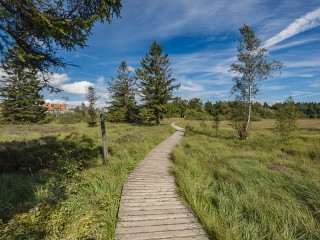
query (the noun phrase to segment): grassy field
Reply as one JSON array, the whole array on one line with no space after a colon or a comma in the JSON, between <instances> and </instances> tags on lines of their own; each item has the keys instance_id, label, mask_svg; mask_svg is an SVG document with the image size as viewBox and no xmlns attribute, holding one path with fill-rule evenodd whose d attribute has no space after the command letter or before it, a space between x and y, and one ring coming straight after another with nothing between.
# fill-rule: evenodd
<instances>
[{"instance_id":1,"label":"grassy field","mask_svg":"<svg viewBox=\"0 0 320 240\"><path fill-rule=\"evenodd\" d=\"M0 162L2 169L15 169L13 173L4 172L0 173L0 239L113 239L117 212L122 186L127 175L151 148L169 136L173 131L169 125L153 126L137 126L126 124L107 123L107 135L109 145L110 161L108 166L102 166L100 140L101 142L101 133L98 127L88 129L84 123L63 126L58 124L31 126L0 125Z\"/></svg>"},{"instance_id":2,"label":"grassy field","mask_svg":"<svg viewBox=\"0 0 320 240\"><path fill-rule=\"evenodd\" d=\"M277 135L273 132L274 120L264 120L260 122L253 122L250 136L248 141L240 141L226 121L222 123L221 130L217 138L212 128L212 123L201 124L195 121L176 120L177 124L183 127L188 125L193 127L193 131L186 135L181 145L174 150L173 157L175 165L173 171L177 178L177 182L181 194L194 210L212 239L238 240L243 239L275 239L279 240L302 239L320 239L320 120L299 120L299 128L294 139L287 143L282 143Z\"/></svg>"}]
</instances>

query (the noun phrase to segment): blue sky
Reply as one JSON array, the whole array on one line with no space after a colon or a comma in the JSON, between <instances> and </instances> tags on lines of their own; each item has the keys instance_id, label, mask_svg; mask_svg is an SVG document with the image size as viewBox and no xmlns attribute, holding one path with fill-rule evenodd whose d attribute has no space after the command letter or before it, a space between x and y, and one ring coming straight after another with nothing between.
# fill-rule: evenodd
<instances>
[{"instance_id":1,"label":"blue sky","mask_svg":"<svg viewBox=\"0 0 320 240\"><path fill-rule=\"evenodd\" d=\"M66 72L57 72L52 75L52 84L65 90L61 93L57 94L45 92L45 98L53 102L60 101L62 96L67 96L71 107L81 104L84 100L85 89L90 85L94 86L100 98L98 105L103 106L108 99L107 84L111 77L116 75L117 68L123 59L133 70L140 67L140 60L149 51L151 43L156 40L163 46L164 52L169 54L171 64L176 81L181 83L181 88L174 92L174 96L179 96L186 100L197 97L205 101L229 100L233 98L229 92L232 86L232 74L228 72L231 64L236 61L237 48L239 33L238 29L245 23L252 27L264 46L269 49L269 58L282 61L285 66L281 75L275 72L274 77L259 84L261 91L257 97L256 101L272 103L285 100L289 96L293 96L295 101L311 101L320 102L320 0L315 0L215 0L122 0L121 18L116 19L110 24L96 24L87 43L88 47L72 52L60 52L66 61L76 63L80 68L70 67Z\"/></svg>"}]
</instances>

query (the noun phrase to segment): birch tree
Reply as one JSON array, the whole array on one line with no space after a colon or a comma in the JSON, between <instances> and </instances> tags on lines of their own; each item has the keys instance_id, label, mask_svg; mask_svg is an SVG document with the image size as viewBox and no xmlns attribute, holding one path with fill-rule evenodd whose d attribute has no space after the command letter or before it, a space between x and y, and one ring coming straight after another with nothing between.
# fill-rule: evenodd
<instances>
[{"instance_id":1,"label":"birch tree","mask_svg":"<svg viewBox=\"0 0 320 240\"><path fill-rule=\"evenodd\" d=\"M232 121L239 135L240 139L247 139L250 125L252 108L252 103L259 91L258 83L272 77L272 73L281 69L283 65L281 62L276 60L268 61L267 56L268 49L261 47L261 42L252 29L248 25L244 24L239 30L241 35L239 42L237 58L237 63L232 64L229 71L237 75L233 78L234 84L231 93L235 95L236 101L239 101L241 108L235 112L239 112L240 116L236 116Z\"/></svg>"}]
</instances>

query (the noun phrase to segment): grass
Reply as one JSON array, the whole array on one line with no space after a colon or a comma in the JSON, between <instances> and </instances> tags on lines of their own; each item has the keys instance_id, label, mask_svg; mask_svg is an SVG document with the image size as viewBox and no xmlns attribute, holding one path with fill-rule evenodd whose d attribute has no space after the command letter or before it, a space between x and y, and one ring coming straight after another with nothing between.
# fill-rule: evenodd
<instances>
[{"instance_id":1,"label":"grass","mask_svg":"<svg viewBox=\"0 0 320 240\"><path fill-rule=\"evenodd\" d=\"M250 139L246 141L239 141L230 126L224 121L219 135L216 139L213 129L207 121L207 128L198 122L177 120L177 124L183 126L193 126L194 131L185 137L181 145L173 152L174 170L180 192L196 213L199 219L212 239L224 239L228 240L247 239L320 239L320 127L320 120L304 120L299 122L300 128L295 135L295 139L288 143L281 143L278 136L273 133L274 121L270 120L253 123Z\"/></svg>"},{"instance_id":2,"label":"grass","mask_svg":"<svg viewBox=\"0 0 320 240\"><path fill-rule=\"evenodd\" d=\"M173 131L168 125L152 126L142 126L123 124L107 123L107 139L109 146L110 160L108 166L103 166L100 151L101 132L98 127L88 129L84 123L63 126L59 125L23 126L4 125L0 126L1 137L0 142L0 163L15 156L22 160L26 155L31 163L36 162L39 157L43 160L38 168L33 168L33 164L25 165L24 169L18 168L13 172L4 172L0 174L1 187L0 192L0 239L113 239L116 219L122 186L127 175L151 148L169 136Z\"/></svg>"}]
</instances>

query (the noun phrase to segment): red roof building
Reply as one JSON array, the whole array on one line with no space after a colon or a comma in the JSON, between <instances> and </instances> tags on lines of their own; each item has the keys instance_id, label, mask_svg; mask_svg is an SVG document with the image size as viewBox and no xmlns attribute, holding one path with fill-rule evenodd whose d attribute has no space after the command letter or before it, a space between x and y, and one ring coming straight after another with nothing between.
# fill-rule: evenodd
<instances>
[{"instance_id":1,"label":"red roof building","mask_svg":"<svg viewBox=\"0 0 320 240\"><path fill-rule=\"evenodd\" d=\"M56 110L60 111L64 111L68 110L68 107L64 104L57 104L45 103L43 106L47 108L48 111L52 111Z\"/></svg>"}]
</instances>

